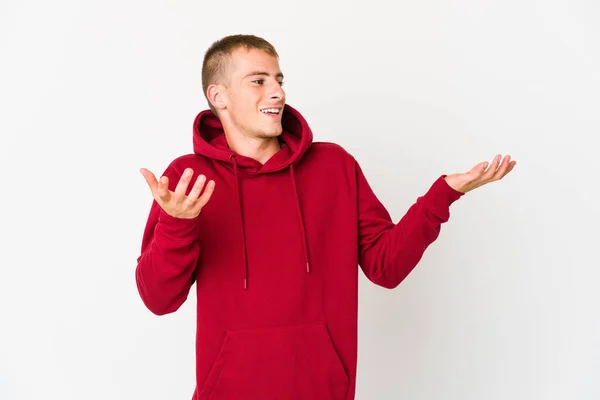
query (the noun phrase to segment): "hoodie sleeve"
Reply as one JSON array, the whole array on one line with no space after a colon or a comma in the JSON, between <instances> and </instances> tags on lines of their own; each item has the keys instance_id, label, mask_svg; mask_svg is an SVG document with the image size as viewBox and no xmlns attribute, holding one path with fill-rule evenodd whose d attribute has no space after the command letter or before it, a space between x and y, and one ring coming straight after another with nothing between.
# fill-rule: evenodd
<instances>
[{"instance_id":1,"label":"hoodie sleeve","mask_svg":"<svg viewBox=\"0 0 600 400\"><path fill-rule=\"evenodd\" d=\"M367 278L374 283L386 288L395 288L403 281L419 262L428 246L437 239L440 233L441 225L449 220L450 214L449 209L451 204L465 194L450 187L444 179L445 175L441 175L424 195L419 197L397 224L393 223L388 212L377 198L368 183L359 165L356 163L358 202L359 263Z\"/></svg>"},{"instance_id":2,"label":"hoodie sleeve","mask_svg":"<svg viewBox=\"0 0 600 400\"><path fill-rule=\"evenodd\" d=\"M153 200L146 226L144 230L140 255L137 260L137 265L135 275L138 291L146 307L156 315L162 315L174 312L184 303L195 280L195 271L200 252L198 237L199 222L197 217L193 219L175 218L164 212L157 202ZM173 191L180 177L172 172L166 171L164 175L169 176L169 189Z\"/></svg>"}]
</instances>

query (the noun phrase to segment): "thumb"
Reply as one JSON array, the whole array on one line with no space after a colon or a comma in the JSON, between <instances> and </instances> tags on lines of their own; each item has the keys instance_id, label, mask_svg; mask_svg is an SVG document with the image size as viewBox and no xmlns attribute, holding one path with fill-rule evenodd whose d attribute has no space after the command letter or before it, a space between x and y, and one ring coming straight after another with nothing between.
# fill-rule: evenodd
<instances>
[{"instance_id":1,"label":"thumb","mask_svg":"<svg viewBox=\"0 0 600 400\"><path fill-rule=\"evenodd\" d=\"M488 162L486 161L475 165L471 170L470 172L481 173L485 171L488 166Z\"/></svg>"},{"instance_id":2,"label":"thumb","mask_svg":"<svg viewBox=\"0 0 600 400\"><path fill-rule=\"evenodd\" d=\"M154 192L158 184L158 180L157 182L155 175L152 172L145 168L141 168L140 171L147 183L151 191Z\"/></svg>"},{"instance_id":3,"label":"thumb","mask_svg":"<svg viewBox=\"0 0 600 400\"><path fill-rule=\"evenodd\" d=\"M484 174L489 164L487 161L486 161L475 165L469 172L468 174L474 178L478 178Z\"/></svg>"}]
</instances>

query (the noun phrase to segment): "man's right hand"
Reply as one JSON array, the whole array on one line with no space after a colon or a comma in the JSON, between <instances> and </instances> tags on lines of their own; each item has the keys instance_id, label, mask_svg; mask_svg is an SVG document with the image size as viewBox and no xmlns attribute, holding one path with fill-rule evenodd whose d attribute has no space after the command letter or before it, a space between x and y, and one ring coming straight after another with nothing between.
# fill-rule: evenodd
<instances>
[{"instance_id":1,"label":"man's right hand","mask_svg":"<svg viewBox=\"0 0 600 400\"><path fill-rule=\"evenodd\" d=\"M153 197L164 211L172 217L188 219L192 219L198 216L203 208L209 200L214 190L215 185L214 181L210 180L201 196L200 194L206 182L206 177L202 174L198 176L195 183L188 195L186 196L187 189L193 175L193 171L190 167L185 170L176 187L174 192L169 190L168 179L166 176L162 176L158 182L154 174L145 168L141 168L140 170L152 192Z\"/></svg>"}]
</instances>

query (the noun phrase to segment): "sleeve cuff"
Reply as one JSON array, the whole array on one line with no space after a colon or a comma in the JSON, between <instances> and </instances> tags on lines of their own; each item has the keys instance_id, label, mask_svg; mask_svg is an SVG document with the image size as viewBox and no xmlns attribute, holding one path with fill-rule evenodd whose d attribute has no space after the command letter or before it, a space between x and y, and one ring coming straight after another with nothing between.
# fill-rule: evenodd
<instances>
[{"instance_id":1,"label":"sleeve cuff","mask_svg":"<svg viewBox=\"0 0 600 400\"><path fill-rule=\"evenodd\" d=\"M161 209L159 216L158 224L157 228L161 230L165 235L179 239L184 239L196 235L199 227L199 216L192 219L181 218L173 217Z\"/></svg>"},{"instance_id":2,"label":"sleeve cuff","mask_svg":"<svg viewBox=\"0 0 600 400\"><path fill-rule=\"evenodd\" d=\"M449 207L456 201L466 194L456 190L449 185L444 178L448 175L441 175L432 185L428 191L423 197L423 200L427 207L436 215L446 221L449 219Z\"/></svg>"}]
</instances>

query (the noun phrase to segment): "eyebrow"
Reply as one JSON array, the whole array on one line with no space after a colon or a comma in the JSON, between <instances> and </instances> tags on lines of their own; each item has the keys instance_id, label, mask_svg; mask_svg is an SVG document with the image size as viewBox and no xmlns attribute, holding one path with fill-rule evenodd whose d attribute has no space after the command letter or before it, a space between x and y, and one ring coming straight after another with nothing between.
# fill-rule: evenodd
<instances>
[{"instance_id":1,"label":"eyebrow","mask_svg":"<svg viewBox=\"0 0 600 400\"><path fill-rule=\"evenodd\" d=\"M272 76L268 73L263 71L253 71L245 76L244 79L245 79L252 76ZM277 79L278 78L282 78L283 80L284 76L283 73L280 72L275 75Z\"/></svg>"}]
</instances>

